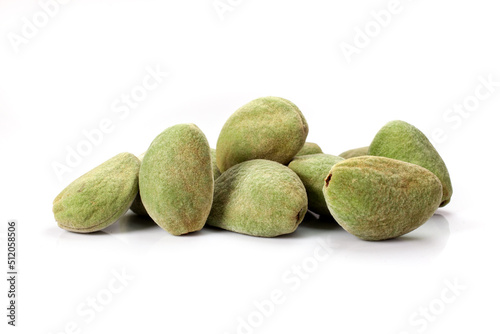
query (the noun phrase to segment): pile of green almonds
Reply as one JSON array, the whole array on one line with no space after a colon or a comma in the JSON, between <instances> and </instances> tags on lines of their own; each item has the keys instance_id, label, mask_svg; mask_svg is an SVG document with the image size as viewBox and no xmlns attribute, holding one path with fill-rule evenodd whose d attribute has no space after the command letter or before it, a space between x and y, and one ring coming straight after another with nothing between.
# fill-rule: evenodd
<instances>
[{"instance_id":1,"label":"pile of green almonds","mask_svg":"<svg viewBox=\"0 0 500 334\"><path fill-rule=\"evenodd\" d=\"M197 126L192 124L179 124L168 128L156 137L143 155L137 157L129 153L120 153L74 181L57 196L53 203L53 213L60 227L69 231L87 233L103 229L115 222L130 209L137 214L148 216L163 229L175 236L201 230L205 224L252 236L273 237L294 232L309 210L321 216L331 217L348 232L364 240L383 240L397 237L416 229L429 219L438 208L448 204L452 194L450 176L443 160L424 134L412 125L402 121L390 121L377 133L370 146L349 150L337 156L323 153L318 144L305 142L308 134L308 125L303 115L296 105L286 99L275 97L265 97L251 101L232 114L221 130L215 150L211 149L205 136Z\"/></svg>"}]
</instances>

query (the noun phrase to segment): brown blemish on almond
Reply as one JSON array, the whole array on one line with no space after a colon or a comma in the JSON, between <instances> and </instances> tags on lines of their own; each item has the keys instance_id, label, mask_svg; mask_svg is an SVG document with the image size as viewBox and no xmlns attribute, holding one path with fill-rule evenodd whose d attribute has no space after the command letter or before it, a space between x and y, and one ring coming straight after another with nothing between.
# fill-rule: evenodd
<instances>
[{"instance_id":1,"label":"brown blemish on almond","mask_svg":"<svg viewBox=\"0 0 500 334\"><path fill-rule=\"evenodd\" d=\"M331 179L332 175L330 172L329 174L325 180L326 186L327 188L329 185L329 183Z\"/></svg>"}]
</instances>

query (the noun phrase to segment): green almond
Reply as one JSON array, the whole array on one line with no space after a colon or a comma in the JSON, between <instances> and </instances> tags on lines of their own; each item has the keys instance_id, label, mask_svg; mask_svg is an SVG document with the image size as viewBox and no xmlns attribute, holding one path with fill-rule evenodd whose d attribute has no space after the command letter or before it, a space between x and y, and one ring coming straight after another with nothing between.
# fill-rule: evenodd
<instances>
[{"instance_id":1,"label":"green almond","mask_svg":"<svg viewBox=\"0 0 500 334\"><path fill-rule=\"evenodd\" d=\"M347 159L355 157L368 155L369 146L364 146L366 147L362 147L348 150L340 154L339 156L345 159Z\"/></svg>"},{"instance_id":2,"label":"green almond","mask_svg":"<svg viewBox=\"0 0 500 334\"><path fill-rule=\"evenodd\" d=\"M145 208L152 219L161 227L173 235L180 235L199 230L204 226L212 204L214 184L209 144L205 136L195 124L179 124L169 128L156 137L148 149L141 164L139 175L139 183L141 198Z\"/></svg>"},{"instance_id":3,"label":"green almond","mask_svg":"<svg viewBox=\"0 0 500 334\"><path fill-rule=\"evenodd\" d=\"M139 191L130 208L131 211L138 215L150 217L142 202L140 194L140 191ZM144 159L145 152L138 156L138 158L142 164L143 157Z\"/></svg>"},{"instance_id":4,"label":"green almond","mask_svg":"<svg viewBox=\"0 0 500 334\"><path fill-rule=\"evenodd\" d=\"M211 157L212 167L214 179L215 181L221 174L221 173L218 167L217 168L216 159L216 150L212 148L211 149Z\"/></svg>"},{"instance_id":5,"label":"green almond","mask_svg":"<svg viewBox=\"0 0 500 334\"><path fill-rule=\"evenodd\" d=\"M132 211L138 215L147 216L149 217L149 215L143 204L141 199L140 192L137 195L130 208ZM211 149L211 158L214 180L218 178L221 174L216 164L215 157L215 149ZM138 157L141 162L145 154L146 153L144 153L139 156Z\"/></svg>"},{"instance_id":6,"label":"green almond","mask_svg":"<svg viewBox=\"0 0 500 334\"><path fill-rule=\"evenodd\" d=\"M328 207L335 220L348 232L364 240L381 240L393 238L403 235L419 227L431 217L441 202L442 192L442 184L435 174L420 166L398 160L382 157L363 156L344 160L334 165L326 179L323 190Z\"/></svg>"},{"instance_id":7,"label":"green almond","mask_svg":"<svg viewBox=\"0 0 500 334\"><path fill-rule=\"evenodd\" d=\"M297 156L289 163L288 167L294 171L299 177L304 185L307 192L308 202L309 209L317 214L330 216L330 214L323 193L323 187L325 178L327 177L333 165L345 159L332 155L319 153L321 154L314 154L301 156Z\"/></svg>"},{"instance_id":8,"label":"green almond","mask_svg":"<svg viewBox=\"0 0 500 334\"><path fill-rule=\"evenodd\" d=\"M131 153L120 153L77 179L69 185L53 200L53 213L59 227L73 232L88 233L102 230L116 221L127 211L138 192L138 174L141 162Z\"/></svg>"},{"instance_id":9,"label":"green almond","mask_svg":"<svg viewBox=\"0 0 500 334\"><path fill-rule=\"evenodd\" d=\"M218 168L222 172L241 162L254 159L264 159L276 161L286 165L304 145L308 132L308 125L301 111L291 102L285 99L277 97L265 97L256 99L244 105L231 115L222 128L216 145L216 160Z\"/></svg>"},{"instance_id":10,"label":"green almond","mask_svg":"<svg viewBox=\"0 0 500 334\"><path fill-rule=\"evenodd\" d=\"M440 206L443 207L449 203L453 192L450 176L447 168L442 158L429 140L422 132L412 125L403 121L397 120L388 123L378 131L369 148L369 155L381 156L395 159L415 164L423 167L434 173L440 180L443 186L443 195Z\"/></svg>"},{"instance_id":11,"label":"green almond","mask_svg":"<svg viewBox=\"0 0 500 334\"><path fill-rule=\"evenodd\" d=\"M323 153L323 152L319 145L315 143L309 142L305 142L304 145L296 155L296 156L300 156L314 154Z\"/></svg>"},{"instance_id":12,"label":"green almond","mask_svg":"<svg viewBox=\"0 0 500 334\"><path fill-rule=\"evenodd\" d=\"M298 176L289 168L273 161L258 159L244 162L234 166L223 173L215 182L215 186L213 206L207 221L209 225L244 234L262 237L272 237L294 232L303 219L307 211L307 195L304 187Z\"/></svg>"},{"instance_id":13,"label":"green almond","mask_svg":"<svg viewBox=\"0 0 500 334\"><path fill-rule=\"evenodd\" d=\"M133 202L130 207L130 210L136 214L139 215L147 217L149 217L149 215L147 211L142 202L142 200L139 192L135 198Z\"/></svg>"}]
</instances>

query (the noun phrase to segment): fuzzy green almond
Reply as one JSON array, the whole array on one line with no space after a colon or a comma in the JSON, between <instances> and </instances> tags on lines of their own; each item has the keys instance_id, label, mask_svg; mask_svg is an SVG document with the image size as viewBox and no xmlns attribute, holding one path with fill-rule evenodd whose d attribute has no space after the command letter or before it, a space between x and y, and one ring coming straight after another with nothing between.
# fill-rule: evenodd
<instances>
[{"instance_id":1,"label":"fuzzy green almond","mask_svg":"<svg viewBox=\"0 0 500 334\"><path fill-rule=\"evenodd\" d=\"M167 129L155 138L146 153L141 165L139 175L139 185L142 202L151 218L161 227L173 235L180 235L200 230L204 225L211 208L214 188L214 183L209 144L205 136L195 124L178 124Z\"/></svg>"},{"instance_id":2,"label":"fuzzy green almond","mask_svg":"<svg viewBox=\"0 0 500 334\"><path fill-rule=\"evenodd\" d=\"M53 201L53 213L59 227L72 232L87 233L102 230L116 221L127 211L138 192L138 177L140 162L132 153L120 153L78 178L65 188Z\"/></svg>"},{"instance_id":3,"label":"fuzzy green almond","mask_svg":"<svg viewBox=\"0 0 500 334\"><path fill-rule=\"evenodd\" d=\"M131 211L138 215L145 216L149 217L149 215L143 204L141 199L140 192L138 192L138 193L132 204L130 208ZM137 157L142 164L143 157L144 159L145 152L143 153Z\"/></svg>"},{"instance_id":4,"label":"fuzzy green almond","mask_svg":"<svg viewBox=\"0 0 500 334\"><path fill-rule=\"evenodd\" d=\"M303 219L307 211L307 195L304 186L297 175L289 168L274 161L259 159L244 162L234 166L223 173L215 182L214 199L212 209L208 218L207 224L231 231L254 236L265 237L273 237L294 232Z\"/></svg>"},{"instance_id":5,"label":"fuzzy green almond","mask_svg":"<svg viewBox=\"0 0 500 334\"><path fill-rule=\"evenodd\" d=\"M369 146L364 146L366 147L362 147L348 150L340 154L339 156L345 159L347 159L355 157L368 155Z\"/></svg>"},{"instance_id":6,"label":"fuzzy green almond","mask_svg":"<svg viewBox=\"0 0 500 334\"><path fill-rule=\"evenodd\" d=\"M414 126L404 121L396 120L388 123L378 131L369 148L369 155L382 156L399 160L415 164L423 167L434 173L441 180L443 187L443 195L440 206L443 207L449 203L453 192L450 176L447 168L442 158L427 137L418 129Z\"/></svg>"},{"instance_id":7,"label":"fuzzy green almond","mask_svg":"<svg viewBox=\"0 0 500 334\"><path fill-rule=\"evenodd\" d=\"M333 166L337 163L344 160L344 158L327 154L320 153L318 154L314 154L301 156L297 156L289 163L288 167L294 171L298 175L305 187L308 198L308 206L310 210L321 215L331 216L324 198L323 189L324 181Z\"/></svg>"},{"instance_id":8,"label":"fuzzy green almond","mask_svg":"<svg viewBox=\"0 0 500 334\"><path fill-rule=\"evenodd\" d=\"M442 185L439 179L435 174L420 166L398 160L375 156L364 156L347 159L334 165L326 179L323 191L329 210L337 222L348 232L364 240L382 240L394 238L408 233L422 225L430 218L441 203L442 191Z\"/></svg>"},{"instance_id":9,"label":"fuzzy green almond","mask_svg":"<svg viewBox=\"0 0 500 334\"><path fill-rule=\"evenodd\" d=\"M130 210L136 214L139 215L147 217L149 217L149 215L147 211L142 202L142 200L139 192L135 198L133 202L130 207Z\"/></svg>"},{"instance_id":10,"label":"fuzzy green almond","mask_svg":"<svg viewBox=\"0 0 500 334\"><path fill-rule=\"evenodd\" d=\"M212 167L214 179L215 181L221 174L221 173L218 167L217 168L216 159L216 150L212 148L211 149L211 157Z\"/></svg>"},{"instance_id":11,"label":"fuzzy green almond","mask_svg":"<svg viewBox=\"0 0 500 334\"><path fill-rule=\"evenodd\" d=\"M147 216L149 217L149 215L143 204L141 199L140 192L137 195L130 208L132 211L138 215ZM221 174L216 164L215 157L215 149L211 149L211 157L214 180L220 176ZM145 152L139 156L138 157L141 162L145 154Z\"/></svg>"},{"instance_id":12,"label":"fuzzy green almond","mask_svg":"<svg viewBox=\"0 0 500 334\"><path fill-rule=\"evenodd\" d=\"M295 155L298 156L309 155L314 154L323 153L323 152L319 145L315 143L310 142L306 142L299 152Z\"/></svg>"},{"instance_id":13,"label":"fuzzy green almond","mask_svg":"<svg viewBox=\"0 0 500 334\"><path fill-rule=\"evenodd\" d=\"M276 161L286 165L300 150L304 145L308 132L308 125L303 115L296 105L285 99L277 97L262 97L254 100L246 104L233 113L225 123L219 135L216 148L216 161L218 168L222 172L239 163L254 159L264 159Z\"/></svg>"}]
</instances>

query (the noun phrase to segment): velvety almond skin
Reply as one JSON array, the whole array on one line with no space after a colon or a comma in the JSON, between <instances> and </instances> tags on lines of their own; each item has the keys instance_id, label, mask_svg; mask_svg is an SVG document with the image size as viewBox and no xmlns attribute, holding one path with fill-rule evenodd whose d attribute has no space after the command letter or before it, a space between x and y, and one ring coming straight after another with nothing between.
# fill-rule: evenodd
<instances>
[{"instance_id":1,"label":"velvety almond skin","mask_svg":"<svg viewBox=\"0 0 500 334\"><path fill-rule=\"evenodd\" d=\"M130 208L135 214L145 216L149 216L146 209L143 204L141 199L140 192L137 195ZM215 149L211 149L211 158L214 180L218 178L221 174L216 164L215 157ZM141 162L145 154L145 152L138 157Z\"/></svg>"},{"instance_id":2,"label":"velvety almond skin","mask_svg":"<svg viewBox=\"0 0 500 334\"><path fill-rule=\"evenodd\" d=\"M382 156L416 164L425 168L432 172L441 180L443 187L443 195L440 206L443 207L449 203L453 192L450 176L447 168L442 158L429 140L422 132L412 125L403 121L397 120L388 123L378 131L369 148L369 155Z\"/></svg>"},{"instance_id":3,"label":"velvety almond skin","mask_svg":"<svg viewBox=\"0 0 500 334\"><path fill-rule=\"evenodd\" d=\"M207 221L209 225L244 234L262 237L273 237L294 232L303 219L307 211L307 196L305 188L297 175L290 169L276 162L267 160L258 159L244 162L232 167L222 174L215 182L215 190L213 206Z\"/></svg>"},{"instance_id":4,"label":"velvety almond skin","mask_svg":"<svg viewBox=\"0 0 500 334\"><path fill-rule=\"evenodd\" d=\"M319 153L321 154L314 154L301 156L297 156L289 163L288 167L294 171L298 175L305 187L308 198L308 209L316 213L322 215L330 216L323 192L324 181L333 165L345 159L332 155Z\"/></svg>"},{"instance_id":5,"label":"velvety almond skin","mask_svg":"<svg viewBox=\"0 0 500 334\"><path fill-rule=\"evenodd\" d=\"M77 179L65 188L53 201L53 213L59 227L73 232L88 233L101 230L112 224L127 211L138 192L138 177L140 162L132 153L120 153Z\"/></svg>"},{"instance_id":6,"label":"velvety almond skin","mask_svg":"<svg viewBox=\"0 0 500 334\"><path fill-rule=\"evenodd\" d=\"M130 207L130 209L131 211L138 215L149 217L149 215L142 202L142 200L139 192Z\"/></svg>"},{"instance_id":7,"label":"velvety almond skin","mask_svg":"<svg viewBox=\"0 0 500 334\"><path fill-rule=\"evenodd\" d=\"M264 159L276 161L286 165L304 145L308 132L308 125L300 110L292 103L285 99L277 97L263 97L252 101L243 106L231 115L224 125L219 136L216 148L216 160L218 168L222 172L241 162L254 159Z\"/></svg>"},{"instance_id":8,"label":"velvety almond skin","mask_svg":"<svg viewBox=\"0 0 500 334\"><path fill-rule=\"evenodd\" d=\"M217 166L216 161L216 150L211 148L211 155L212 167L214 179L215 181L221 174L221 173Z\"/></svg>"},{"instance_id":9,"label":"velvety almond skin","mask_svg":"<svg viewBox=\"0 0 500 334\"><path fill-rule=\"evenodd\" d=\"M161 227L173 235L180 235L199 230L204 226L212 204L214 184L209 145L205 136L195 124L178 124L167 129L155 138L146 153L142 162L139 174L139 185L142 202L151 218Z\"/></svg>"},{"instance_id":10,"label":"velvety almond skin","mask_svg":"<svg viewBox=\"0 0 500 334\"><path fill-rule=\"evenodd\" d=\"M362 147L349 150L346 151L340 154L339 156L345 159L347 159L355 157L368 155L369 146L365 146L367 147Z\"/></svg>"},{"instance_id":11,"label":"velvety almond skin","mask_svg":"<svg viewBox=\"0 0 500 334\"><path fill-rule=\"evenodd\" d=\"M323 152L319 145L315 143L310 142L306 142L299 152L295 155L298 156L314 154L323 153Z\"/></svg>"},{"instance_id":12,"label":"velvety almond skin","mask_svg":"<svg viewBox=\"0 0 500 334\"><path fill-rule=\"evenodd\" d=\"M145 216L149 216L143 204L141 198L140 193L139 191L136 197L132 203L130 210L134 212L135 214ZM144 159L145 152L138 156L138 158L142 164L143 157Z\"/></svg>"},{"instance_id":13,"label":"velvety almond skin","mask_svg":"<svg viewBox=\"0 0 500 334\"><path fill-rule=\"evenodd\" d=\"M441 202L442 192L442 184L435 174L420 166L393 159L382 157L363 156L347 159L334 165L326 179L323 191L329 210L337 222L348 232L364 240L381 240L393 238L403 235L419 227L431 217Z\"/></svg>"}]
</instances>

